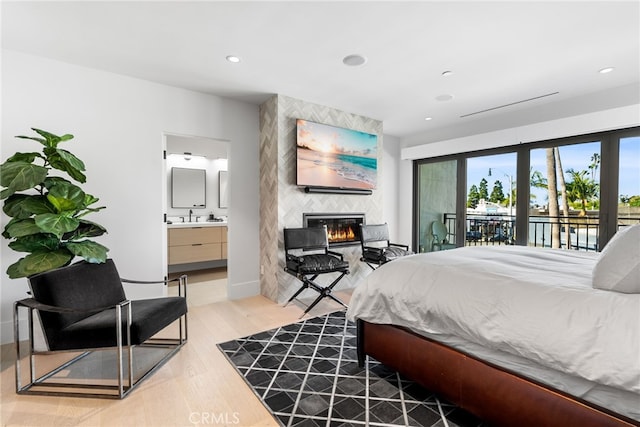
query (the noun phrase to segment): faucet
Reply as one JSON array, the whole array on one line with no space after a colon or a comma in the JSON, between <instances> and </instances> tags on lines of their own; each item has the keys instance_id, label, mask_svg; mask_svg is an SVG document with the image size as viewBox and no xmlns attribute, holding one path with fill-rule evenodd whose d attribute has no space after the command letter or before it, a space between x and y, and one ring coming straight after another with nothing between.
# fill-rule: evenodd
<instances>
[{"instance_id":1,"label":"faucet","mask_svg":"<svg viewBox=\"0 0 640 427\"><path fill-rule=\"evenodd\" d=\"M189 223L193 222L192 221L192 216L193 212L190 208L189 213Z\"/></svg>"}]
</instances>

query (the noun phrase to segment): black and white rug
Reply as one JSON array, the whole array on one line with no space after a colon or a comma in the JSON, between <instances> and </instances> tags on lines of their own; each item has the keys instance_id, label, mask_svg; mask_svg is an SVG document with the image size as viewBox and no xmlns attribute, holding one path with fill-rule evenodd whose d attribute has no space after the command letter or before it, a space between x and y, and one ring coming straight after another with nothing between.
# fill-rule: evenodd
<instances>
[{"instance_id":1,"label":"black and white rug","mask_svg":"<svg viewBox=\"0 0 640 427\"><path fill-rule=\"evenodd\" d=\"M217 345L282 426L391 426L476 427L486 425L468 413L436 397L431 393L371 358L366 361L366 367L358 367L356 348L356 326L345 319L345 312L341 311L306 320Z\"/></svg>"}]
</instances>

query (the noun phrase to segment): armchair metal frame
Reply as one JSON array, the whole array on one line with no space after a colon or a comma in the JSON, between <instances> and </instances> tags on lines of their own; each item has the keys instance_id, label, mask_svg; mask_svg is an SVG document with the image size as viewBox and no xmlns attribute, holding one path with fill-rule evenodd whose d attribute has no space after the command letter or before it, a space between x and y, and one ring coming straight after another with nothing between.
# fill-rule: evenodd
<instances>
[{"instance_id":1,"label":"armchair metal frame","mask_svg":"<svg viewBox=\"0 0 640 427\"><path fill-rule=\"evenodd\" d=\"M121 399L125 397L174 355L188 340L186 312L166 326L177 324L179 331L177 338L161 338L151 337L143 343L135 345L131 343L132 301L127 299L115 305L89 310L80 310L48 305L39 302L33 297L14 302L13 316L16 357L15 368L16 394L26 394ZM43 312L91 315L108 309L115 309L116 319L115 325L117 345L112 347L36 351L34 341L34 312ZM67 382L53 376L96 351L106 351L115 349L117 353L117 373L116 384L91 384L87 382ZM134 347L149 347L170 349L167 353L158 360L136 379L134 377ZM40 355L64 353L81 353L41 376L36 373L36 356ZM29 377L28 383L22 385L22 357L20 337L20 309L28 310L27 317L28 327L27 354ZM120 278L121 282L135 284L152 284L178 282L178 295L186 300L187 276L183 275L176 279L153 281L139 281ZM125 362L127 374L125 379Z\"/></svg>"},{"instance_id":2,"label":"armchair metal frame","mask_svg":"<svg viewBox=\"0 0 640 427\"><path fill-rule=\"evenodd\" d=\"M308 306L300 317L301 319L324 298L328 297L346 308L346 304L332 294L332 290L345 275L349 274L349 263L345 262L342 254L329 250L326 226L313 228L284 228L285 254L286 258L284 270L302 282L300 287L284 305L286 306L300 295L306 289L313 289L319 293L318 297ZM327 287L315 282L319 275L336 272L340 274ZM309 254L295 255L291 252L298 250L304 252L315 252L315 254Z\"/></svg>"},{"instance_id":3,"label":"armchair metal frame","mask_svg":"<svg viewBox=\"0 0 640 427\"><path fill-rule=\"evenodd\" d=\"M360 237L362 252L362 256L360 260L365 263L374 270L378 268L382 265L395 259L404 256L414 254L409 249L408 245L399 244L390 242L387 222L383 224L372 224L370 225L360 224Z\"/></svg>"}]
</instances>

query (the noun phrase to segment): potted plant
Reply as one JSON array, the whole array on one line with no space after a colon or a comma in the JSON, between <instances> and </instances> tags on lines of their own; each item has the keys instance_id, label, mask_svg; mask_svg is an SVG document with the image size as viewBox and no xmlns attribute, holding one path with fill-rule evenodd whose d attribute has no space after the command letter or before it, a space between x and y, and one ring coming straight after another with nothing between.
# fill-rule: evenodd
<instances>
[{"instance_id":1,"label":"potted plant","mask_svg":"<svg viewBox=\"0 0 640 427\"><path fill-rule=\"evenodd\" d=\"M19 138L36 141L44 146L42 152L16 153L0 166L0 199L4 200L3 212L12 219L6 224L2 236L10 240L9 247L15 251L29 253L24 257L8 267L7 272L10 278L26 277L70 264L75 257L79 256L92 263L106 262L108 248L89 239L106 233L106 228L83 218L88 214L105 208L93 206L99 199L85 192L78 186L61 176L58 171L65 173L73 180L82 183L86 183L85 164L69 151L59 148L58 144L72 139L73 135L67 134L60 136L39 129L31 128L40 136L16 136Z\"/></svg>"}]
</instances>

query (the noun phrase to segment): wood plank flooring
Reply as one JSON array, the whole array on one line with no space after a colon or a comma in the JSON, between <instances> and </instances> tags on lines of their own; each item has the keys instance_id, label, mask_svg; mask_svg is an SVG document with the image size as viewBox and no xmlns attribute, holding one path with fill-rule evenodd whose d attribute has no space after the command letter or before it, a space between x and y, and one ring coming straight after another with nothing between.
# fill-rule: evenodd
<instances>
[{"instance_id":1,"label":"wood plank flooring","mask_svg":"<svg viewBox=\"0 0 640 427\"><path fill-rule=\"evenodd\" d=\"M175 356L123 400L111 400L40 396L20 396L15 393L13 345L9 344L1 347L0 402L0 419L2 426L182 426L205 425L278 426L276 422L218 349L215 344L297 321L305 308L301 304L293 303L284 308L260 295L242 300L218 302L205 305L189 304L189 341ZM311 317L341 309L337 303L326 299L312 310ZM336 296L347 303L350 297L350 291L336 292Z\"/></svg>"}]
</instances>

